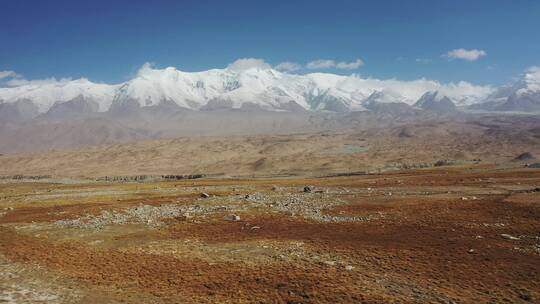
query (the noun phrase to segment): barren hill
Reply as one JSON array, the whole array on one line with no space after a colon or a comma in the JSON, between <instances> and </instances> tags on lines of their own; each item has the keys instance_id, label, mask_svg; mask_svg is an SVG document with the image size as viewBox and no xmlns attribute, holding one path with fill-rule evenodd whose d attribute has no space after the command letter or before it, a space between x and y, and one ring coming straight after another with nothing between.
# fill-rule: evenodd
<instances>
[{"instance_id":1,"label":"barren hill","mask_svg":"<svg viewBox=\"0 0 540 304\"><path fill-rule=\"evenodd\" d=\"M487 163L504 163L525 152L540 155L539 117L530 116L490 116L477 118L467 121L433 121L418 123L409 123L383 128L352 129L326 132L308 132L286 135L214 136L192 136L161 140L146 140L130 143L84 147L75 149L0 156L0 175L45 175L79 177L125 176L130 175L195 174L234 176L299 175L319 175L356 172L369 172L386 169L431 166L439 160L447 160L452 163L482 162Z\"/></svg>"}]
</instances>

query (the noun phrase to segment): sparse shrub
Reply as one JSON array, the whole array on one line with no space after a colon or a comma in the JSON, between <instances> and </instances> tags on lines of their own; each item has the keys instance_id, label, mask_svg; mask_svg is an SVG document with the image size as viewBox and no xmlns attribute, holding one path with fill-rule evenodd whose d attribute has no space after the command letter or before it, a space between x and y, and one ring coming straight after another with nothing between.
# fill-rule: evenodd
<instances>
[{"instance_id":1,"label":"sparse shrub","mask_svg":"<svg viewBox=\"0 0 540 304\"><path fill-rule=\"evenodd\" d=\"M434 163L435 168L436 167L452 165L452 162L448 160L439 160Z\"/></svg>"}]
</instances>

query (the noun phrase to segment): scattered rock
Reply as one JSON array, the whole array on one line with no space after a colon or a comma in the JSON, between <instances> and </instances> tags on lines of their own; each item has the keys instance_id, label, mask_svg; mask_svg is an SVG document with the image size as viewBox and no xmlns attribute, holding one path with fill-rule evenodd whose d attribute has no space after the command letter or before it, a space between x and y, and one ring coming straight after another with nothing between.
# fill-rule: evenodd
<instances>
[{"instance_id":1,"label":"scattered rock","mask_svg":"<svg viewBox=\"0 0 540 304\"><path fill-rule=\"evenodd\" d=\"M228 221L239 221L241 219L240 216L239 216L235 214L231 214L224 217L224 219Z\"/></svg>"},{"instance_id":2,"label":"scattered rock","mask_svg":"<svg viewBox=\"0 0 540 304\"><path fill-rule=\"evenodd\" d=\"M305 186L303 189L304 194L305 193L309 193L312 192L312 187L308 186Z\"/></svg>"},{"instance_id":3,"label":"scattered rock","mask_svg":"<svg viewBox=\"0 0 540 304\"><path fill-rule=\"evenodd\" d=\"M463 201L467 201L469 199L466 197L461 197L462 202Z\"/></svg>"},{"instance_id":4,"label":"scattered rock","mask_svg":"<svg viewBox=\"0 0 540 304\"><path fill-rule=\"evenodd\" d=\"M182 221L186 221L194 217L189 213L185 213L177 217L176 218L176 219Z\"/></svg>"},{"instance_id":5,"label":"scattered rock","mask_svg":"<svg viewBox=\"0 0 540 304\"><path fill-rule=\"evenodd\" d=\"M476 253L476 250L474 249L470 249L467 251L469 254L473 254Z\"/></svg>"},{"instance_id":6,"label":"scattered rock","mask_svg":"<svg viewBox=\"0 0 540 304\"><path fill-rule=\"evenodd\" d=\"M220 206L181 205L169 204L159 206L141 205L137 207L120 210L103 210L100 215L88 215L74 219L65 219L56 221L55 224L59 226L68 228L91 229L101 229L109 225L123 225L133 223L141 223L153 227L157 227L162 225L164 219L174 218L179 219L192 217L192 215L205 214L216 212L221 212L229 208Z\"/></svg>"},{"instance_id":7,"label":"scattered rock","mask_svg":"<svg viewBox=\"0 0 540 304\"><path fill-rule=\"evenodd\" d=\"M350 271L352 271L354 268L355 267L351 265L347 265L346 267L345 265L345 270Z\"/></svg>"},{"instance_id":8,"label":"scattered rock","mask_svg":"<svg viewBox=\"0 0 540 304\"><path fill-rule=\"evenodd\" d=\"M540 187L535 187L537 188L530 189L525 192L529 193L536 193L540 192Z\"/></svg>"},{"instance_id":9,"label":"scattered rock","mask_svg":"<svg viewBox=\"0 0 540 304\"><path fill-rule=\"evenodd\" d=\"M209 198L210 196L210 195L204 192L203 192L199 195L203 198Z\"/></svg>"},{"instance_id":10,"label":"scattered rock","mask_svg":"<svg viewBox=\"0 0 540 304\"><path fill-rule=\"evenodd\" d=\"M501 238L502 237L506 239L513 240L520 240L520 238L519 237L515 237L511 235L507 234L501 234Z\"/></svg>"},{"instance_id":11,"label":"scattered rock","mask_svg":"<svg viewBox=\"0 0 540 304\"><path fill-rule=\"evenodd\" d=\"M324 265L325 264L329 266L335 266L336 264L336 262L334 261L324 261Z\"/></svg>"},{"instance_id":12,"label":"scattered rock","mask_svg":"<svg viewBox=\"0 0 540 304\"><path fill-rule=\"evenodd\" d=\"M327 210L339 205L348 203L338 198L327 196L323 193L319 196L310 195L303 193L288 193L284 195L261 193L257 192L249 195L248 201L256 204L260 206L266 206L275 210L281 211L291 216L301 216L318 221L327 222L340 222L367 221L378 220L385 217L384 212L372 212L369 214L358 216L334 215L327 214L322 210Z\"/></svg>"},{"instance_id":13,"label":"scattered rock","mask_svg":"<svg viewBox=\"0 0 540 304\"><path fill-rule=\"evenodd\" d=\"M224 211L225 211L229 208L226 206L222 206L224 205L220 206L215 207L215 208L214 210L219 212Z\"/></svg>"}]
</instances>

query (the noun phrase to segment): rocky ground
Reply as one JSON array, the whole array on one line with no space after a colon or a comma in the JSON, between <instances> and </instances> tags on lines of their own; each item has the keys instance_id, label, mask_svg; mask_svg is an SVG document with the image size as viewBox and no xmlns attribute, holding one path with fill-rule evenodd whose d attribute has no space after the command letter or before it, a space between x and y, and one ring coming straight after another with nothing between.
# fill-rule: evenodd
<instances>
[{"instance_id":1,"label":"rocky ground","mask_svg":"<svg viewBox=\"0 0 540 304\"><path fill-rule=\"evenodd\" d=\"M540 169L518 167L477 165L394 171L381 174L317 178L217 179L136 182L3 180L0 187L0 302L15 303L386 303L538 303L540 299Z\"/></svg>"}]
</instances>

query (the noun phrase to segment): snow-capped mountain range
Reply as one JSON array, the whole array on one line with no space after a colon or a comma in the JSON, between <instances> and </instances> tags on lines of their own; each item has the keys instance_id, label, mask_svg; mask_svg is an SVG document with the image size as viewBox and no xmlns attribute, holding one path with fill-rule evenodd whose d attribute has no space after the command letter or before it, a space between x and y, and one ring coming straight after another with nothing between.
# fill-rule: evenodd
<instances>
[{"instance_id":1,"label":"snow-capped mountain range","mask_svg":"<svg viewBox=\"0 0 540 304\"><path fill-rule=\"evenodd\" d=\"M487 110L504 111L540 112L540 67L531 67L517 80L510 84L502 86L493 91L482 103L481 103L473 107Z\"/></svg>"},{"instance_id":2,"label":"snow-capped mountain range","mask_svg":"<svg viewBox=\"0 0 540 304\"><path fill-rule=\"evenodd\" d=\"M46 82L30 83L24 85L13 87L0 88L0 99L5 103L15 103L21 101L30 101L38 108L39 113L44 113L51 109L55 104L69 101L81 96L94 101L99 105L99 111L105 111L109 110L119 85L114 85L94 83L85 78L74 80L66 80Z\"/></svg>"},{"instance_id":3,"label":"snow-capped mountain range","mask_svg":"<svg viewBox=\"0 0 540 304\"><path fill-rule=\"evenodd\" d=\"M511 85L495 88L488 86L479 86L464 82L444 84L436 81L421 79L411 81L383 80L361 77L357 75L344 76L335 74L315 73L302 75L283 73L268 67L249 67L236 68L232 65L223 69L215 69L199 72L184 72L171 67L163 69L155 69L146 63L138 72L134 78L124 83L112 85L92 82L86 79L50 81L29 81L21 85L0 87L0 105L16 104L20 102L31 103L36 107L38 113L45 113L65 103L72 102L92 105L82 107L89 111L103 112L128 106L152 107L162 104L172 104L192 110L203 110L217 108L240 108L250 105L273 111L290 111L294 109L313 111L327 111L340 112L368 110L375 103L402 103L419 108L432 109L452 108L452 104L461 108L468 107L487 110L524 111L540 110L540 68L534 67L530 69L517 81ZM445 103L445 107L437 107L436 103Z\"/></svg>"}]
</instances>

